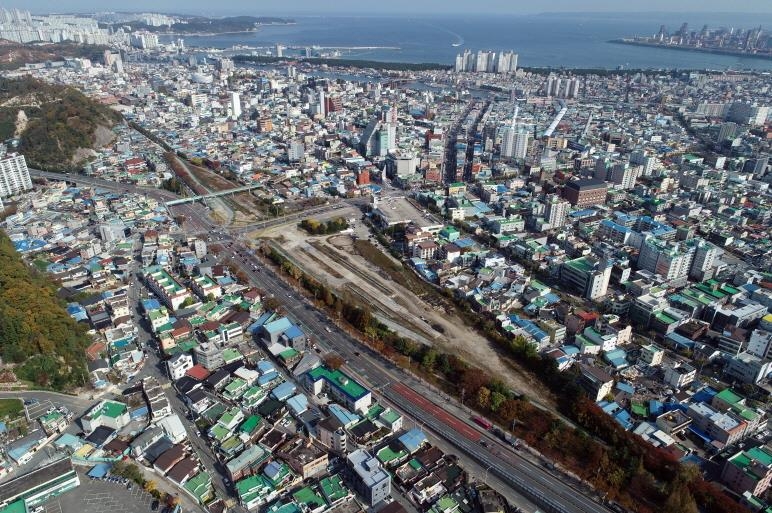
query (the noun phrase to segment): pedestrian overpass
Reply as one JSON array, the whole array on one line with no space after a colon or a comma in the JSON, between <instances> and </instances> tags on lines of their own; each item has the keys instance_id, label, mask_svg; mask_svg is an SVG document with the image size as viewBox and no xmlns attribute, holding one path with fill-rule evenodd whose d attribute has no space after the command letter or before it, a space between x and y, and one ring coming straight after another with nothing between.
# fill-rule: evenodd
<instances>
[{"instance_id":1,"label":"pedestrian overpass","mask_svg":"<svg viewBox=\"0 0 772 513\"><path fill-rule=\"evenodd\" d=\"M166 207L171 207L177 205L185 204L203 200L221 197L242 192L250 191L262 187L262 184L250 184L250 185L219 191L213 193L186 197L165 202Z\"/></svg>"}]
</instances>

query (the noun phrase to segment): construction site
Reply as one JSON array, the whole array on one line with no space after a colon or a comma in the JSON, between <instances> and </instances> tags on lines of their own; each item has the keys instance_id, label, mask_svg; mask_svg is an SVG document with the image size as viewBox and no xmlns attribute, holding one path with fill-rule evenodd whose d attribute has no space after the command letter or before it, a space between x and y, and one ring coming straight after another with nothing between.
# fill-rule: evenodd
<instances>
[{"instance_id":1,"label":"construction site","mask_svg":"<svg viewBox=\"0 0 772 513\"><path fill-rule=\"evenodd\" d=\"M287 224L251 233L250 240L269 244L305 272L314 277L343 297L349 297L371 308L373 314L381 322L399 335L473 362L501 380L518 393L539 397L539 401L553 403L549 394L522 369L500 353L489 341L463 322L455 313L453 304L430 284L424 281L390 254L370 233L370 228L360 221L361 212L353 207L326 214L327 218L342 216L349 220L350 229L345 233L333 235L311 236L293 224ZM324 221L324 215L317 220Z\"/></svg>"}]
</instances>

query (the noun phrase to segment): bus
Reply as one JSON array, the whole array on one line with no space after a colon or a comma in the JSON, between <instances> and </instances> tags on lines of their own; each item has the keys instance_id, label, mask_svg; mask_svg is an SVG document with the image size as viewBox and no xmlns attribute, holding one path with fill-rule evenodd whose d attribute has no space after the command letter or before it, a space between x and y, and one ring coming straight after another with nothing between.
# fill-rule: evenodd
<instances>
[{"instance_id":1,"label":"bus","mask_svg":"<svg viewBox=\"0 0 772 513\"><path fill-rule=\"evenodd\" d=\"M479 416L475 416L471 418L473 419L472 420L479 425L487 430L490 430L493 426L491 422L484 418Z\"/></svg>"}]
</instances>

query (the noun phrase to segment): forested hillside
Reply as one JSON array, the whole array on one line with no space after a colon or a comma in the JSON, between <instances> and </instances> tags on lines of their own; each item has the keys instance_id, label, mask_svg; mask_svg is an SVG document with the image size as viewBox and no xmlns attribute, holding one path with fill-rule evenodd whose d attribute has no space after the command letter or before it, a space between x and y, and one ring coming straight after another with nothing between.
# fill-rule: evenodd
<instances>
[{"instance_id":1,"label":"forested hillside","mask_svg":"<svg viewBox=\"0 0 772 513\"><path fill-rule=\"evenodd\" d=\"M97 142L97 131L111 128L122 118L117 112L90 99L74 88L46 83L29 77L17 79L0 78L0 140L16 137L20 138L20 151L25 155L30 166L47 170L60 171L76 169L80 163L79 150L93 148Z\"/></svg>"},{"instance_id":2,"label":"forested hillside","mask_svg":"<svg viewBox=\"0 0 772 513\"><path fill-rule=\"evenodd\" d=\"M85 384L87 373L84 350L90 342L84 325L77 324L68 314L56 295L56 287L47 275L42 274L26 265L5 233L0 232L0 354L4 364L15 364L14 373L21 379L30 381L39 386L62 390Z\"/></svg>"}]
</instances>

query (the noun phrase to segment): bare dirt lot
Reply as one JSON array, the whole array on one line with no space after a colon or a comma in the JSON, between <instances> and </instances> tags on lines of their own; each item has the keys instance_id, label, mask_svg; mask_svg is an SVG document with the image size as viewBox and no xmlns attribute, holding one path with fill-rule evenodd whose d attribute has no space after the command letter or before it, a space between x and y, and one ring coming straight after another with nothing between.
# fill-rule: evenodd
<instances>
[{"instance_id":1,"label":"bare dirt lot","mask_svg":"<svg viewBox=\"0 0 772 513\"><path fill-rule=\"evenodd\" d=\"M463 357L509 385L512 389L548 406L554 406L554 399L545 388L521 368L499 353L493 345L443 306L444 301L425 283L380 247L377 242L368 240L369 234L367 228L357 223L354 227L354 232L329 236L310 236L293 225L275 227L258 235L271 241L273 245L306 272L342 294L348 294L370 307L379 320L401 335ZM357 217L358 212L336 211L334 216Z\"/></svg>"}]
</instances>

